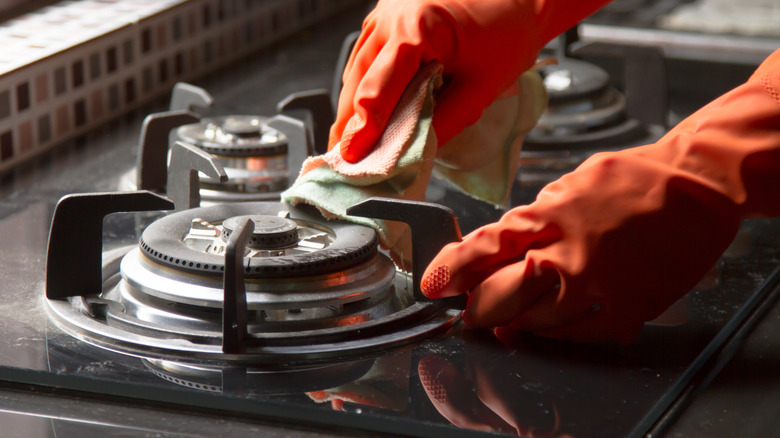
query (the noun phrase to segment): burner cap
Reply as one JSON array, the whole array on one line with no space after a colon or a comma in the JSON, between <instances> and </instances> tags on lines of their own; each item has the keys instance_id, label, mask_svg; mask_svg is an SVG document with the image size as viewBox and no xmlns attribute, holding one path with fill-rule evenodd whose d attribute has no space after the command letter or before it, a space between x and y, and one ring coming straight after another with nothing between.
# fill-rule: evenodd
<instances>
[{"instance_id":1,"label":"burner cap","mask_svg":"<svg viewBox=\"0 0 780 438\"><path fill-rule=\"evenodd\" d=\"M553 104L591 98L602 93L609 87L610 79L608 73L597 66L586 62L566 58L561 60L558 64L542 66L539 70L549 95L549 102Z\"/></svg>"},{"instance_id":2,"label":"burner cap","mask_svg":"<svg viewBox=\"0 0 780 438\"><path fill-rule=\"evenodd\" d=\"M221 127L224 133L234 135L245 138L260 137L263 129L262 124L259 118L251 117L227 117L222 122Z\"/></svg>"},{"instance_id":3,"label":"burner cap","mask_svg":"<svg viewBox=\"0 0 780 438\"><path fill-rule=\"evenodd\" d=\"M286 154L288 149L287 138L283 133L267 125L262 117L247 115L233 115L220 117L206 118L197 123L181 126L176 131L176 139L192 144L212 154L230 157L266 157Z\"/></svg>"},{"instance_id":4,"label":"burner cap","mask_svg":"<svg viewBox=\"0 0 780 438\"><path fill-rule=\"evenodd\" d=\"M254 224L254 231L247 245L252 248L257 249L272 249L288 247L295 245L298 241L297 224L292 220L276 216L264 215L249 215L243 216L232 217L223 221L223 229L221 234L224 241L227 242L229 237L236 228L242 219L247 218L251 219Z\"/></svg>"},{"instance_id":5,"label":"burner cap","mask_svg":"<svg viewBox=\"0 0 780 438\"><path fill-rule=\"evenodd\" d=\"M264 202L224 204L181 211L156 220L145 229L140 240L140 247L147 258L159 264L189 273L221 276L224 269L224 252L227 244L222 234L232 232L240 217L250 217L255 223L255 246L249 244L245 256L246 276L250 278L275 278L325 274L340 272L365 262L376 254L378 238L375 229L342 221L325 221L314 208L302 206L296 208L284 203Z\"/></svg>"}]
</instances>

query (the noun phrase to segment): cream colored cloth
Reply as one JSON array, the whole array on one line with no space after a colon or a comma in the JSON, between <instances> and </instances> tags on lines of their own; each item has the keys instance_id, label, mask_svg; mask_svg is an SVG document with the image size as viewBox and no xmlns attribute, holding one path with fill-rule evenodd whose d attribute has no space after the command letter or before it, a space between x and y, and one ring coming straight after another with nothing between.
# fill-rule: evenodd
<instances>
[{"instance_id":1,"label":"cream colored cloth","mask_svg":"<svg viewBox=\"0 0 780 438\"><path fill-rule=\"evenodd\" d=\"M516 174L520 153L525 136L535 125L545 108L548 98L541 76L535 70L529 70L518 79L516 88L498 99L484 111L479 121L466 129L438 150L434 167L434 177L447 180L466 194L499 207L506 206Z\"/></svg>"}]
</instances>

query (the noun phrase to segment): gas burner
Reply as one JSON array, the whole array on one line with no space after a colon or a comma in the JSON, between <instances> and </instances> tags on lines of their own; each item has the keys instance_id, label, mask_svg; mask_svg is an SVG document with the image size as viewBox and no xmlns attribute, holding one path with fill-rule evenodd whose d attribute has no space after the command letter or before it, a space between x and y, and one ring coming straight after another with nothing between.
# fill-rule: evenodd
<instances>
[{"instance_id":1,"label":"gas burner","mask_svg":"<svg viewBox=\"0 0 780 438\"><path fill-rule=\"evenodd\" d=\"M203 119L200 123L181 126L176 131L178 139L193 144L210 153L221 156L248 158L258 156L274 156L287 153L286 137L278 131L267 126L265 119L257 116L245 115L232 115L227 116Z\"/></svg>"},{"instance_id":2,"label":"gas burner","mask_svg":"<svg viewBox=\"0 0 780 438\"><path fill-rule=\"evenodd\" d=\"M257 116L245 115L233 115L227 116L203 119L200 123L184 125L175 130L178 139L192 144L212 154L220 156L246 158L276 156L287 153L287 146L286 137L278 131L267 126L266 119Z\"/></svg>"},{"instance_id":3,"label":"gas burner","mask_svg":"<svg viewBox=\"0 0 780 438\"><path fill-rule=\"evenodd\" d=\"M169 158L169 149L178 142L191 145L213 156L227 176L227 181L214 182L201 172L200 179L199 197L207 205L230 202L279 201L282 192L293 184L306 157L327 152L329 129L335 118L335 108L341 87L340 80L350 52L360 33L356 31L345 38L335 67L333 88L329 91L318 89L292 93L277 104L279 114L269 118L253 115L232 115L203 118L195 110L212 107L214 99L205 89L181 82L174 85L171 96L169 111L150 115L143 121L137 166L120 179L119 190L149 190L159 193L167 193L166 169ZM283 115L287 113L296 113L308 122Z\"/></svg>"},{"instance_id":4,"label":"gas burner","mask_svg":"<svg viewBox=\"0 0 780 438\"><path fill-rule=\"evenodd\" d=\"M228 115L201 118L193 109L211 106L213 100L206 90L188 84L180 83L175 86L172 94L170 111L149 115L144 121L140 140L137 166L121 178L120 190L150 190L160 193L168 191L166 169L172 159L169 149L178 142L190 145L212 156L227 177L227 181L213 181L201 173L199 195L205 204L232 202L272 201L279 200L281 192L288 188L295 178L304 159L314 153L307 126L301 121L282 115L267 118L255 115Z\"/></svg>"},{"instance_id":5,"label":"gas burner","mask_svg":"<svg viewBox=\"0 0 780 438\"><path fill-rule=\"evenodd\" d=\"M545 184L576 168L579 164L596 152L621 149L653 141L661 136L666 129L662 126L647 124L628 115L626 97L611 85L609 74L596 65L575 59L563 57L557 64L541 66L539 70L549 97L549 103L535 127L526 137L521 155L519 177L522 184Z\"/></svg>"},{"instance_id":6,"label":"gas burner","mask_svg":"<svg viewBox=\"0 0 780 438\"><path fill-rule=\"evenodd\" d=\"M573 150L584 150L614 146L627 142L645 135L645 130L639 121L628 118L625 111L626 105L625 97L610 85L610 78L606 71L592 64L572 59L566 58L555 65L546 65L539 69L549 96L549 104L536 126L526 138L524 149L528 151Z\"/></svg>"},{"instance_id":7,"label":"gas burner","mask_svg":"<svg viewBox=\"0 0 780 438\"><path fill-rule=\"evenodd\" d=\"M47 276L47 300L53 320L64 330L94 345L144 358L201 363L216 367L240 363L263 367L305 365L360 354L371 354L406 344L448 329L458 321L460 312L420 300L412 275L401 271L377 248L377 233L371 228L342 221L325 221L314 208L269 202L235 203L191 209L173 213L156 220L143 231L139 245L103 253L84 249L84 259L102 260L101 280L64 282L59 277L75 269L70 264L86 265L91 262L74 258L66 252L72 241L92 242L101 230L93 227L106 212L169 209L171 204L148 192L78 195L64 198L57 207L50 237ZM84 216L84 232L59 227L76 215ZM389 209L384 203L376 208Z\"/></svg>"},{"instance_id":8,"label":"gas burner","mask_svg":"<svg viewBox=\"0 0 780 438\"><path fill-rule=\"evenodd\" d=\"M288 149L288 137L278 130L268 126L266 118L249 115L234 115L212 118L205 118L198 123L181 126L175 130L175 139L195 146L215 156L224 167L229 180L224 183L216 183L203 179L201 183L201 196L206 200L229 200L237 195L241 201L254 194L264 198L272 194L275 197L289 186Z\"/></svg>"},{"instance_id":9,"label":"gas burner","mask_svg":"<svg viewBox=\"0 0 780 438\"><path fill-rule=\"evenodd\" d=\"M256 228L244 252L248 309L259 311L258 319L263 318L263 331L275 320L292 322L297 325L307 319L317 320L315 324L333 326L341 324L335 307L372 298L379 298L389 292L396 272L391 261L378 253L376 232L371 228L339 221L327 222L310 215L304 215L286 204L278 203L243 203L194 209L170 215L155 221L142 234L138 248L129 252L122 261L120 272L124 281L118 293L129 296L150 295L173 303L215 308L222 307L223 293L222 280L225 270L226 235L230 234L231 222L236 223L241 218L248 218L262 227ZM327 322L324 315L333 315L337 318ZM123 297L117 301L124 302L130 299Z\"/></svg>"}]
</instances>

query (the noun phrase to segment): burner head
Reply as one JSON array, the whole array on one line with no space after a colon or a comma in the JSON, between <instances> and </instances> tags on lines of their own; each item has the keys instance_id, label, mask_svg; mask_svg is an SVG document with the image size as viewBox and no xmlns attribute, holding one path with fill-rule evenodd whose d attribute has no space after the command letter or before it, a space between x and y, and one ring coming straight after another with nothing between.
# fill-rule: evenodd
<instances>
[{"instance_id":1,"label":"burner head","mask_svg":"<svg viewBox=\"0 0 780 438\"><path fill-rule=\"evenodd\" d=\"M255 117L250 117L232 116L226 118L222 121L221 126L215 126L212 123L213 129L217 130L221 129L222 133L232 135L241 138L256 138L262 136L263 127L259 118Z\"/></svg>"},{"instance_id":2,"label":"burner head","mask_svg":"<svg viewBox=\"0 0 780 438\"><path fill-rule=\"evenodd\" d=\"M296 174L290 172L291 166L298 168L305 157L305 149L308 145L300 140L306 138L306 129L302 122L298 124L278 117L268 118L251 115L235 115L202 119L199 123L192 123L197 117L191 114L174 112L148 115L144 122L138 165L123 176L120 183L120 190L149 189L155 191L166 191L166 182L180 183L175 180L169 182L166 176L167 163L171 164L170 146L177 142L191 145L213 156L223 168L228 178L227 182L213 180L201 172L199 184L199 192L203 205L228 202L276 201L280 199L280 194L289 187ZM174 125L179 127L170 134ZM289 155L290 147L295 153Z\"/></svg>"},{"instance_id":3,"label":"burner head","mask_svg":"<svg viewBox=\"0 0 780 438\"><path fill-rule=\"evenodd\" d=\"M214 155L229 157L268 157L288 154L288 145L286 136L279 131L266 125L264 118L250 115L232 115L223 117L205 118L200 123L181 126L176 131L176 139L192 144Z\"/></svg>"},{"instance_id":4,"label":"burner head","mask_svg":"<svg viewBox=\"0 0 780 438\"><path fill-rule=\"evenodd\" d=\"M520 156L520 167L518 178L523 186L540 187L573 170L589 157L598 152L622 149L652 142L661 136L665 130L663 126L645 124L627 114L626 97L611 85L609 74L598 66L579 60L564 58L556 65L547 65L539 69L549 96L548 106L539 119L535 128L529 132L525 138ZM533 200L516 201L524 204Z\"/></svg>"},{"instance_id":5,"label":"burner head","mask_svg":"<svg viewBox=\"0 0 780 438\"><path fill-rule=\"evenodd\" d=\"M219 117L207 118L198 123L181 126L175 132L174 140L179 140L193 145L215 156L224 167L228 177L228 183L217 183L202 177L200 182L202 199L206 201L235 202L278 199L281 192L289 187L290 175L288 161L289 137L282 132L270 126L265 118L251 115L232 115Z\"/></svg>"},{"instance_id":6,"label":"burner head","mask_svg":"<svg viewBox=\"0 0 780 438\"><path fill-rule=\"evenodd\" d=\"M585 150L595 148L603 148L627 142L640 136L644 133L640 123L627 117L626 112L626 102L624 96L611 86L608 73L595 65L571 59L562 59L558 65L548 65L539 69L550 97L548 107L541 116L536 127L528 134L523 148L528 151L573 150Z\"/></svg>"},{"instance_id":7,"label":"burner head","mask_svg":"<svg viewBox=\"0 0 780 438\"><path fill-rule=\"evenodd\" d=\"M286 218L276 216L264 215L249 215L229 218L223 221L223 229L221 234L224 241L227 242L229 237L236 228L243 218L249 218L254 224L254 230L247 246L253 249L274 249L290 247L294 245L299 241L296 222Z\"/></svg>"},{"instance_id":8,"label":"burner head","mask_svg":"<svg viewBox=\"0 0 780 438\"><path fill-rule=\"evenodd\" d=\"M224 259L227 237L235 228L240 218L250 217L256 225L252 243L246 248L246 276L254 278L285 277L328 274L351 268L366 261L376 255L378 238L375 229L340 221L321 223L301 215L290 217L290 205L279 203L236 204L225 204L182 211L159 219L147 227L140 238L140 247L145 256L156 263L184 272L195 274L220 275L224 270Z\"/></svg>"}]
</instances>

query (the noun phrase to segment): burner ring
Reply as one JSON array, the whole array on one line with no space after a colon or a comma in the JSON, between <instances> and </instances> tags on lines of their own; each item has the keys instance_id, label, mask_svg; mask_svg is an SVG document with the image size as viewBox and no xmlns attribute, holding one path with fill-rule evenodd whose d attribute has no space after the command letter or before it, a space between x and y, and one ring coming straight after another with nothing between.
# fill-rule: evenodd
<instances>
[{"instance_id":1,"label":"burner ring","mask_svg":"<svg viewBox=\"0 0 780 438\"><path fill-rule=\"evenodd\" d=\"M287 154L288 150L287 137L281 132L267 125L264 118L250 115L233 115L219 117L205 118L198 123L181 126L175 131L176 139L192 144L211 154L226 157L269 157Z\"/></svg>"},{"instance_id":2,"label":"burner ring","mask_svg":"<svg viewBox=\"0 0 780 438\"><path fill-rule=\"evenodd\" d=\"M284 203L254 202L255 203L228 204L192 209L172 214L155 221L144 230L139 245L144 255L152 261L179 271L201 274L221 276L224 269L224 254L195 250L184 241L194 220L220 226L226 219L240 216L259 215L280 216L289 214L288 219L296 223L300 234L309 230L321 231L330 241L325 247L312 249L302 246L287 253L275 253L265 256L267 251L250 250L249 257L245 257L245 276L251 278L281 278L297 276L318 275L342 271L366 261L376 254L378 240L376 231L371 228L342 221L325 221L312 206L294 207ZM214 241L225 242L216 234L203 247ZM301 236L299 243L305 240L305 236Z\"/></svg>"}]
</instances>

